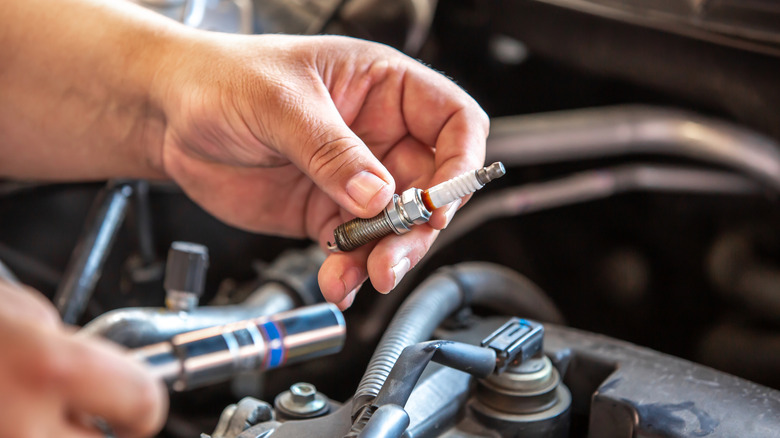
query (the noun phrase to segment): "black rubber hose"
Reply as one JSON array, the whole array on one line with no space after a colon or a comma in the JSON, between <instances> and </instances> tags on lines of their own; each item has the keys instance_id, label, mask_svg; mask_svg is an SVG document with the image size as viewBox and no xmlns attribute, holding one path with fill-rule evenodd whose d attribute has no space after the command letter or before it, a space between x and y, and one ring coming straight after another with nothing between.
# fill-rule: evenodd
<instances>
[{"instance_id":1,"label":"black rubber hose","mask_svg":"<svg viewBox=\"0 0 780 438\"><path fill-rule=\"evenodd\" d=\"M450 276L458 282L466 295L466 304L484 307L503 315L524 317L542 322L547 322L562 325L566 324L562 314L551 299L536 285L526 277L511 269L497 264L485 262L469 262L456 265L451 268Z\"/></svg>"},{"instance_id":2,"label":"black rubber hose","mask_svg":"<svg viewBox=\"0 0 780 438\"><path fill-rule=\"evenodd\" d=\"M554 323L562 323L564 318L549 298L529 280L511 269L491 263L477 262L468 262L438 270L414 290L399 309L379 343L354 396L352 410L353 418L376 397L383 386L394 365L404 348L430 339L433 332L445 319L456 311L473 303L498 311L503 314L526 317Z\"/></svg>"},{"instance_id":3,"label":"black rubber hose","mask_svg":"<svg viewBox=\"0 0 780 438\"><path fill-rule=\"evenodd\" d=\"M354 396L352 413L354 418L362 408L371 402L379 392L402 351L407 347L429 339L433 332L446 318L464 305L462 291L458 284L448 275L436 272L432 275L410 294L392 320L380 341Z\"/></svg>"}]
</instances>

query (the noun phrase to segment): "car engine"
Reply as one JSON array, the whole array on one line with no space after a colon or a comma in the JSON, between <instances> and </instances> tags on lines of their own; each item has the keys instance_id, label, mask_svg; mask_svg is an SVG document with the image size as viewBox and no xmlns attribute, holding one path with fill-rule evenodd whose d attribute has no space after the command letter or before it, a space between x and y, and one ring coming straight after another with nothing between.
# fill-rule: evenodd
<instances>
[{"instance_id":1,"label":"car engine","mask_svg":"<svg viewBox=\"0 0 780 438\"><path fill-rule=\"evenodd\" d=\"M171 388L170 414L160 437L243 438L357 438L780 437L780 86L780 2L723 0L396 0L134 0L144 6L193 27L229 33L341 34L386 43L449 75L492 116L486 163L502 162L507 175L485 186L454 218L419 265L388 295L378 294L366 283L351 308L343 312L321 298L316 275L326 255L310 242L246 233L221 223L193 203L172 183L136 179L70 185L0 180L0 278L32 285L51 299L66 322L80 326L79 335L105 337L131 350Z\"/></svg>"}]
</instances>

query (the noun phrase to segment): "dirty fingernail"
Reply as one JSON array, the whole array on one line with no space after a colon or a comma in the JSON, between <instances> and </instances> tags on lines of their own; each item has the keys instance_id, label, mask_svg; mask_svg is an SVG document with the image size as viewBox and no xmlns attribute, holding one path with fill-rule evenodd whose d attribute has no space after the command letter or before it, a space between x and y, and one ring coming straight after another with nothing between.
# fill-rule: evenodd
<instances>
[{"instance_id":1,"label":"dirty fingernail","mask_svg":"<svg viewBox=\"0 0 780 438\"><path fill-rule=\"evenodd\" d=\"M462 202L462 200L458 199L451 204L445 214L446 220L444 227L445 228L449 225Z\"/></svg>"},{"instance_id":2,"label":"dirty fingernail","mask_svg":"<svg viewBox=\"0 0 780 438\"><path fill-rule=\"evenodd\" d=\"M394 276L394 281L393 290L397 286L404 276L409 270L411 266L410 260L406 257L402 257L393 267L392 265L392 269Z\"/></svg>"},{"instance_id":3,"label":"dirty fingernail","mask_svg":"<svg viewBox=\"0 0 780 438\"><path fill-rule=\"evenodd\" d=\"M362 171L350 179L347 183L346 188L348 195L352 198L355 203L364 208L368 206L371 200L385 188L389 185L376 175L368 171Z\"/></svg>"}]
</instances>

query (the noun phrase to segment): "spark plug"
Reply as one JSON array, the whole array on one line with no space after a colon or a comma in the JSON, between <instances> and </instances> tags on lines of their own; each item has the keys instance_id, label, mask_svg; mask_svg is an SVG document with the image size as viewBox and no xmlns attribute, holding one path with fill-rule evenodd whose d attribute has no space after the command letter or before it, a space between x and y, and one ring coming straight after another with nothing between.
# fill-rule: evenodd
<instances>
[{"instance_id":1,"label":"spark plug","mask_svg":"<svg viewBox=\"0 0 780 438\"><path fill-rule=\"evenodd\" d=\"M400 235L409 232L412 226L428 222L433 211L457 200L482 188L487 183L504 175L506 170L501 162L495 162L489 166L467 172L426 190L415 188L408 189L400 195L394 194L392 200L384 210L376 216L368 219L356 218L340 225L334 230L334 243L328 242L328 247L332 252L345 251L351 251L365 244L393 233Z\"/></svg>"}]
</instances>

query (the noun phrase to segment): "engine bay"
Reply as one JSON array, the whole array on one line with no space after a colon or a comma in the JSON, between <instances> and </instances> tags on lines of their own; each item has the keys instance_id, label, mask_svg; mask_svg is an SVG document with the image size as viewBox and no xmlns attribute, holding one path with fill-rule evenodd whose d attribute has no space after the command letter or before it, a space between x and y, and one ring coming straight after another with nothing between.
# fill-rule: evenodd
<instances>
[{"instance_id":1,"label":"engine bay","mask_svg":"<svg viewBox=\"0 0 780 438\"><path fill-rule=\"evenodd\" d=\"M778 33L768 18L780 12L776 2L600 1L357 1L137 0L142 5L194 27L232 33L340 34L384 42L446 73L471 94L492 117L486 162L503 162L507 174L479 191L441 234L425 259L387 296L365 284L351 308L343 312L323 301L316 274L326 255L310 242L248 233L223 224L196 205L175 184L137 179L68 185L0 180L0 275L37 288L53 301L66 322L80 326L80 334L107 338L136 352L171 388L170 415L160 437L244 438L285 437L771 437L780 435L780 110Z\"/></svg>"}]
</instances>

